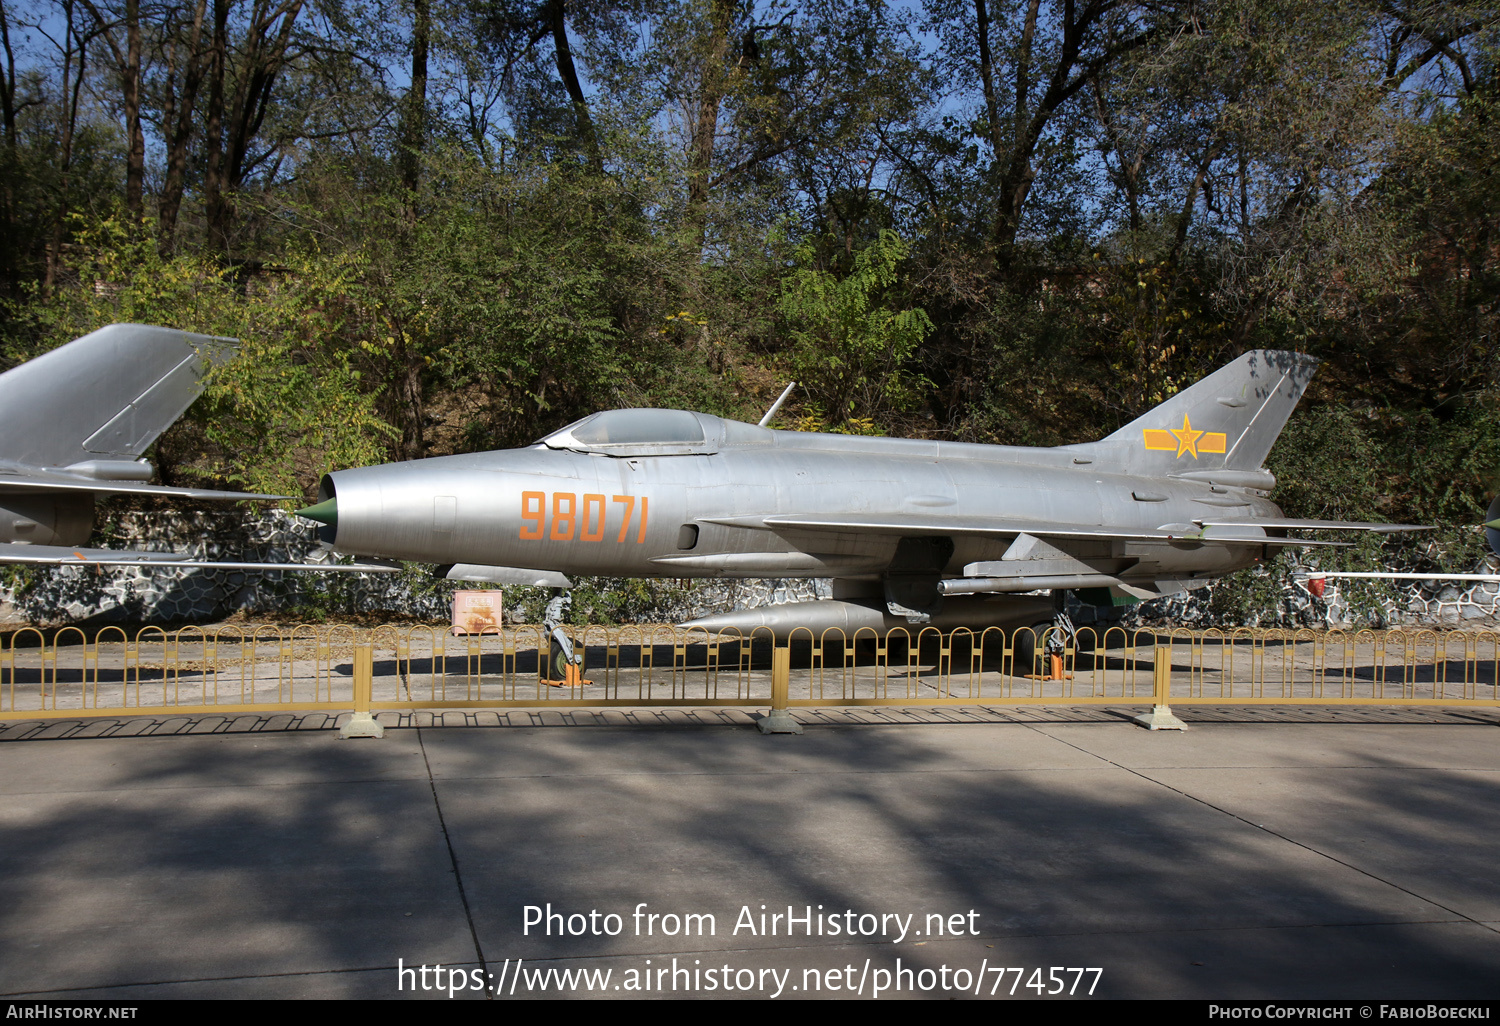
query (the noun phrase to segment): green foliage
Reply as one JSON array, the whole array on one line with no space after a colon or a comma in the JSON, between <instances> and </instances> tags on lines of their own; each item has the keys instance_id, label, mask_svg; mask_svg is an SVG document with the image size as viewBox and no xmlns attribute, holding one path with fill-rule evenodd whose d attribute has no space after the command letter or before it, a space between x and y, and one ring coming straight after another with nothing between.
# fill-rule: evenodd
<instances>
[{"instance_id":1,"label":"green foliage","mask_svg":"<svg viewBox=\"0 0 1500 1026\"><path fill-rule=\"evenodd\" d=\"M1491 497L1500 492L1500 389L1491 388L1475 395L1465 396L1438 409L1423 408L1413 411L1387 451L1384 463L1392 468L1408 466L1413 514L1421 521L1471 525L1481 522Z\"/></svg>"},{"instance_id":2,"label":"green foliage","mask_svg":"<svg viewBox=\"0 0 1500 1026\"><path fill-rule=\"evenodd\" d=\"M1048 446L1091 440L1113 431L1105 388L1087 353L1089 340L1084 319L1072 314L1085 305L1071 288L1040 296L1027 295L1016 289L992 294L986 307L958 328L960 340L943 350L924 354L926 374L949 394L951 428L961 440L993 444Z\"/></svg>"},{"instance_id":3,"label":"green foliage","mask_svg":"<svg viewBox=\"0 0 1500 1026\"><path fill-rule=\"evenodd\" d=\"M649 621L659 619L683 602L687 590L677 582L664 580L607 578L587 578L579 580L573 592L571 619L574 623L614 624Z\"/></svg>"},{"instance_id":4,"label":"green foliage","mask_svg":"<svg viewBox=\"0 0 1500 1026\"><path fill-rule=\"evenodd\" d=\"M877 239L858 252L851 272L841 279L812 265L814 250L809 242L797 249L797 267L784 279L777 303L793 343L786 355L798 380L830 421L839 422L864 417L886 417L911 411L921 400L926 383L909 364L934 325L921 308L900 308L898 267L910 249L894 231L881 230Z\"/></svg>"},{"instance_id":5,"label":"green foliage","mask_svg":"<svg viewBox=\"0 0 1500 1026\"><path fill-rule=\"evenodd\" d=\"M1084 308L1091 320L1091 332L1100 338L1108 372L1109 394L1127 415L1138 415L1163 402L1217 365L1229 342L1226 322L1216 312L1199 276L1169 260L1150 262L1143 258L1099 265L1094 301Z\"/></svg>"},{"instance_id":6,"label":"green foliage","mask_svg":"<svg viewBox=\"0 0 1500 1026\"><path fill-rule=\"evenodd\" d=\"M1277 478L1276 499L1289 516L1311 519L1379 519L1388 516L1392 502L1389 479L1381 470L1377 423L1342 404L1305 404L1296 411L1273 448L1267 464Z\"/></svg>"},{"instance_id":7,"label":"green foliage","mask_svg":"<svg viewBox=\"0 0 1500 1026\"><path fill-rule=\"evenodd\" d=\"M376 379L389 382L384 401L391 421L403 425L406 459L426 455L423 421L430 379L478 388L465 417L466 443L480 448L527 443L539 434L538 423L575 420L581 407L592 407L628 367L617 349L618 331L609 309L607 268L613 261L595 259L597 243L574 219L587 214L560 183L502 178L483 183L470 179L480 168L454 169L453 184L485 188L477 199L466 188L457 196L435 196L432 214L407 231L383 240L372 236L363 245L372 254L371 271L360 283L356 300L363 321L359 360Z\"/></svg>"},{"instance_id":8,"label":"green foliage","mask_svg":"<svg viewBox=\"0 0 1500 1026\"><path fill-rule=\"evenodd\" d=\"M566 619L568 623L577 625L655 622L673 618L686 601L688 589L677 581L630 578L586 578L575 578L571 604ZM530 587L505 587L506 621L518 623L541 624L551 595L550 589Z\"/></svg>"},{"instance_id":9,"label":"green foliage","mask_svg":"<svg viewBox=\"0 0 1500 1026\"><path fill-rule=\"evenodd\" d=\"M22 597L38 584L48 571L44 568L21 564L2 564L0 568L0 589L12 592L15 597Z\"/></svg>"},{"instance_id":10,"label":"green foliage","mask_svg":"<svg viewBox=\"0 0 1500 1026\"><path fill-rule=\"evenodd\" d=\"M1297 575L1314 569L1329 572L1382 572L1394 565L1405 568L1398 543L1391 543L1376 535L1362 535L1349 548L1319 548L1313 556L1294 550L1281 550L1264 564L1228 575L1214 583L1208 611L1219 624L1273 627L1317 626L1321 624L1321 605L1307 593L1309 603L1298 612L1288 598L1306 587ZM1392 612L1401 610L1401 589L1391 580L1352 578L1337 580L1342 617L1356 626L1383 628L1389 626Z\"/></svg>"},{"instance_id":11,"label":"green foliage","mask_svg":"<svg viewBox=\"0 0 1500 1026\"><path fill-rule=\"evenodd\" d=\"M1270 610L1274 616L1278 614L1287 589L1292 586L1294 561L1281 553L1267 564L1238 571L1219 579L1213 584L1209 604L1209 614L1216 623L1240 626L1272 626L1258 622Z\"/></svg>"},{"instance_id":12,"label":"green foliage","mask_svg":"<svg viewBox=\"0 0 1500 1026\"><path fill-rule=\"evenodd\" d=\"M1316 519L1389 520L1420 523L1477 524L1500 484L1500 398L1491 390L1453 402L1440 411L1424 407L1380 410L1315 402L1298 409L1279 439L1267 463L1279 479L1275 500L1291 515Z\"/></svg>"},{"instance_id":13,"label":"green foliage","mask_svg":"<svg viewBox=\"0 0 1500 1026\"><path fill-rule=\"evenodd\" d=\"M240 340L237 356L210 371L204 396L191 408L197 431L174 429L177 441L196 440L198 450L176 454L182 472L258 491L301 493L328 469L377 461L382 453L380 441L390 430L378 419L346 352L333 343L344 324L338 300L361 270L357 259L309 254L290 259L271 281L240 282L234 270L202 255L163 257L146 235L131 230L119 217L77 227L79 242L68 263L70 283L44 302L34 302L24 309L39 334L59 344L115 321L154 324Z\"/></svg>"}]
</instances>

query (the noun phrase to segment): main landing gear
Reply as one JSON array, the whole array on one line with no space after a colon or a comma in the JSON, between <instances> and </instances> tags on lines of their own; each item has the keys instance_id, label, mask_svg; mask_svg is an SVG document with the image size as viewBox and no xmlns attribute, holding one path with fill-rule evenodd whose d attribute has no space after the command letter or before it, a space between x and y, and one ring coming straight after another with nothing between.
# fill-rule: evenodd
<instances>
[{"instance_id":1,"label":"main landing gear","mask_svg":"<svg viewBox=\"0 0 1500 1026\"><path fill-rule=\"evenodd\" d=\"M1072 679L1072 674L1066 672L1065 655L1075 636L1076 629L1065 611L1066 590L1057 589L1052 592L1054 604L1053 620L1037 622L1030 629L1016 630L1013 643L1014 668L1026 671L1017 675L1036 680L1061 680Z\"/></svg>"}]
</instances>

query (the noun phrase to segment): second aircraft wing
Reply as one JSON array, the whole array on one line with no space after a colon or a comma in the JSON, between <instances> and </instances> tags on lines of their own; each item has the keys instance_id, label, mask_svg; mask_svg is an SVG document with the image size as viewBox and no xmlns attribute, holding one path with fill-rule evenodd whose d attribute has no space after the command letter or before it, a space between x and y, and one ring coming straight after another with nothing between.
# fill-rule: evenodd
<instances>
[{"instance_id":1,"label":"second aircraft wing","mask_svg":"<svg viewBox=\"0 0 1500 1026\"><path fill-rule=\"evenodd\" d=\"M195 560L189 554L172 552L104 549L8 543L0 545L0 564L52 566L145 566L169 569L271 570L354 572L396 572L400 567L390 564L369 562L348 564L237 562Z\"/></svg>"},{"instance_id":2,"label":"second aircraft wing","mask_svg":"<svg viewBox=\"0 0 1500 1026\"><path fill-rule=\"evenodd\" d=\"M104 494L128 494L155 495L180 498L215 500L280 500L288 497L274 494L232 492L220 490L158 485L128 480L90 479L38 469L34 470L0 469L0 493L37 491L52 492L65 491Z\"/></svg>"}]
</instances>

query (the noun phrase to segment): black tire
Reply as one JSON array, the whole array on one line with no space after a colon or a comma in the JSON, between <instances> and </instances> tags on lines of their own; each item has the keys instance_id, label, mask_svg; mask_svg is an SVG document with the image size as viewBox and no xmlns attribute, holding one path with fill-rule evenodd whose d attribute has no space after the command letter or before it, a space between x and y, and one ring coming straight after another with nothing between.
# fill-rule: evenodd
<instances>
[{"instance_id":1,"label":"black tire","mask_svg":"<svg viewBox=\"0 0 1500 1026\"><path fill-rule=\"evenodd\" d=\"M1030 629L1021 629L1014 632L1012 646L1014 655L1013 672L1014 676L1045 676L1042 664L1046 654L1043 648L1039 643L1052 624L1048 622L1031 625Z\"/></svg>"},{"instance_id":2,"label":"black tire","mask_svg":"<svg viewBox=\"0 0 1500 1026\"><path fill-rule=\"evenodd\" d=\"M549 660L549 679L564 682L567 678L567 670L569 665L566 653L561 645L556 639L552 639Z\"/></svg>"}]
</instances>

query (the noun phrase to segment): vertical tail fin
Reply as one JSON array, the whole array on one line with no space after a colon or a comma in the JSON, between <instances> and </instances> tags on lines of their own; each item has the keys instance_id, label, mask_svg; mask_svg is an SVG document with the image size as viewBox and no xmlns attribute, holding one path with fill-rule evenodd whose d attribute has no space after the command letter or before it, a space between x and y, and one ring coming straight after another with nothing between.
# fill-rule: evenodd
<instances>
[{"instance_id":1,"label":"vertical tail fin","mask_svg":"<svg viewBox=\"0 0 1500 1026\"><path fill-rule=\"evenodd\" d=\"M100 329L0 375L0 459L33 466L64 466L99 458L132 459L141 455L186 409L201 391L201 379L208 366L227 357L235 341L158 327L117 323Z\"/></svg>"},{"instance_id":2,"label":"vertical tail fin","mask_svg":"<svg viewBox=\"0 0 1500 1026\"><path fill-rule=\"evenodd\" d=\"M1096 451L1119 464L1128 472L1162 477L1191 470L1259 470L1315 371L1319 361L1303 354L1263 350L1246 353L1102 440L1068 448Z\"/></svg>"}]
</instances>

